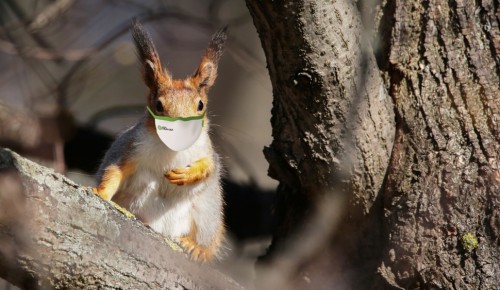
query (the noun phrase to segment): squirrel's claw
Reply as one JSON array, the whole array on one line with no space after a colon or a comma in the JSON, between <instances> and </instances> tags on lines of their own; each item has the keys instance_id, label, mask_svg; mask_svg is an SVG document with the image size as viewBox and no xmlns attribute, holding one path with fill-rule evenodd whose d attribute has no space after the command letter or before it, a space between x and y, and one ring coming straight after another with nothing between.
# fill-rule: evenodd
<instances>
[{"instance_id":1,"label":"squirrel's claw","mask_svg":"<svg viewBox=\"0 0 500 290\"><path fill-rule=\"evenodd\" d=\"M189 254L190 258L195 261L205 262L213 260L214 256L213 250L209 248L199 245L193 240L188 236L186 236L178 239L178 241L186 253Z\"/></svg>"},{"instance_id":2,"label":"squirrel's claw","mask_svg":"<svg viewBox=\"0 0 500 290\"><path fill-rule=\"evenodd\" d=\"M178 185L186 185L194 183L199 181L207 177L212 170L213 164L212 166L211 161L206 158L202 158L194 163L182 168L175 168L167 172L165 176L169 181L170 183Z\"/></svg>"},{"instance_id":3,"label":"squirrel's claw","mask_svg":"<svg viewBox=\"0 0 500 290\"><path fill-rule=\"evenodd\" d=\"M165 176L170 182L170 183L178 185L184 185L189 183L189 179L188 168L176 168L166 173Z\"/></svg>"}]
</instances>

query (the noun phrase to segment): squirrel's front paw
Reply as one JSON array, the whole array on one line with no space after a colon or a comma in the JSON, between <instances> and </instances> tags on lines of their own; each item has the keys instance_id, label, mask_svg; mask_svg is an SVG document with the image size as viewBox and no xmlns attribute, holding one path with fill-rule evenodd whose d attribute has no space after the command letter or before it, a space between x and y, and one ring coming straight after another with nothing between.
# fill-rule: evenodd
<instances>
[{"instance_id":1,"label":"squirrel's front paw","mask_svg":"<svg viewBox=\"0 0 500 290\"><path fill-rule=\"evenodd\" d=\"M189 179L188 172L187 168L176 168L166 173L165 176L172 184L180 185L184 185L188 183Z\"/></svg>"},{"instance_id":2,"label":"squirrel's front paw","mask_svg":"<svg viewBox=\"0 0 500 290\"><path fill-rule=\"evenodd\" d=\"M176 168L166 173L165 177L173 184L180 185L186 185L194 183L202 179L203 177L197 170L193 170L192 167L186 167L184 168Z\"/></svg>"},{"instance_id":3,"label":"squirrel's front paw","mask_svg":"<svg viewBox=\"0 0 500 290\"><path fill-rule=\"evenodd\" d=\"M191 165L183 168L176 168L171 170L164 175L172 184L181 185L188 185L199 181L207 177L212 170L213 165L208 158L202 158Z\"/></svg>"}]
</instances>

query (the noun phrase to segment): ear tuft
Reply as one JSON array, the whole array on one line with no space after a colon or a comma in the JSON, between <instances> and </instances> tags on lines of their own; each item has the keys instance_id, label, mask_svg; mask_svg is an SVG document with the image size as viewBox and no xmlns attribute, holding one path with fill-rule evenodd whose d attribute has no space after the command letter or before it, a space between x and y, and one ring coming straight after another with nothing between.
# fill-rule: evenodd
<instances>
[{"instance_id":1,"label":"ear tuft","mask_svg":"<svg viewBox=\"0 0 500 290\"><path fill-rule=\"evenodd\" d=\"M227 26L225 26L217 31L212 37L210 41L205 55L210 57L214 63L218 62L223 53L224 47L224 45L227 39Z\"/></svg>"},{"instance_id":2,"label":"ear tuft","mask_svg":"<svg viewBox=\"0 0 500 290\"><path fill-rule=\"evenodd\" d=\"M162 71L162 66L160 61L159 56L150 35L136 19L134 19L131 29L132 34L138 56L143 66L143 73L145 82L147 86L151 88L156 86L163 74Z\"/></svg>"},{"instance_id":3,"label":"ear tuft","mask_svg":"<svg viewBox=\"0 0 500 290\"><path fill-rule=\"evenodd\" d=\"M227 27L224 27L216 32L213 36L203 56L199 67L197 71L194 76L198 84L198 88L210 88L214 83L217 76L217 69L219 60L223 53L224 45L227 38Z\"/></svg>"}]
</instances>

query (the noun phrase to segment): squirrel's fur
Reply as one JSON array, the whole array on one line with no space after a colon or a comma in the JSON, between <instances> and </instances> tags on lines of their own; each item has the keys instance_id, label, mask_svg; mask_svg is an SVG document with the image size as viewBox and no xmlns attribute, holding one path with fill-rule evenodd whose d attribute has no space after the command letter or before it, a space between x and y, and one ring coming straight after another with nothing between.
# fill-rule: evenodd
<instances>
[{"instance_id":1,"label":"squirrel's fur","mask_svg":"<svg viewBox=\"0 0 500 290\"><path fill-rule=\"evenodd\" d=\"M221 164L209 137L209 123L205 113L204 125L201 135L193 145L185 150L177 152L171 150L161 141L156 132L154 118L146 112L137 124L124 132L116 139L107 152L98 170L96 193L104 199L112 200L127 209L154 230L177 240L185 250L196 260L207 261L217 257L224 237L223 204L221 182ZM132 27L132 33L143 72L144 81L149 88L148 105L156 114L172 117L182 117L202 115L206 111L207 93L217 77L217 67L226 37L225 29L220 30L213 36L197 70L192 77L182 80L174 80L162 67L159 56L150 36L136 20ZM199 110L201 101L203 109Z\"/></svg>"}]
</instances>

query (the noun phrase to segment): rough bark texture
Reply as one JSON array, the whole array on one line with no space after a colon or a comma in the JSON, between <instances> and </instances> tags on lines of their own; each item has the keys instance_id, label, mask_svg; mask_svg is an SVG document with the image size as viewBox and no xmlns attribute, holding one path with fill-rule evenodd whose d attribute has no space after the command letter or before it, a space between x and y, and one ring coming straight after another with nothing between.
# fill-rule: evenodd
<instances>
[{"instance_id":1,"label":"rough bark texture","mask_svg":"<svg viewBox=\"0 0 500 290\"><path fill-rule=\"evenodd\" d=\"M320 266L331 270L324 270L323 277L334 276L322 282L335 283L335 270L344 273L336 277L352 275L350 280L334 284L336 288L425 289L497 289L500 285L500 253L499 249L500 217L500 124L500 58L499 1L383 1L373 27L381 34L378 63L385 78L385 87L380 80L369 49L363 49L361 26L358 11L351 1L271 1L246 0L266 54L274 96L272 125L274 141L264 152L270 163L270 175L280 181L276 203L277 223L273 246L281 248L312 207L314 198L348 179L350 199L347 215L334 239L337 243L332 253L320 253ZM345 255L348 259L346 268L327 260ZM322 286L318 282L309 276L307 285ZM356 169L346 176L345 168L352 165ZM394 103L395 109L385 95L386 88ZM373 8L367 3L359 3L367 11ZM397 123L392 122L394 109Z\"/></svg>"},{"instance_id":2,"label":"rough bark texture","mask_svg":"<svg viewBox=\"0 0 500 290\"><path fill-rule=\"evenodd\" d=\"M384 195L385 257L381 270L392 284L409 289L419 288L460 289L497 289L500 285L500 256L499 245L500 223L500 173L499 169L500 139L500 56L499 1L388 1L384 7L380 32L390 32L383 35L382 42L387 45L380 58L390 84L390 92L395 102L397 117L397 130L394 150ZM474 248L474 238L480 243Z\"/></svg>"},{"instance_id":3,"label":"rough bark texture","mask_svg":"<svg viewBox=\"0 0 500 290\"><path fill-rule=\"evenodd\" d=\"M92 193L53 171L23 158L9 150L0 149L0 277L27 289L46 288L69 289L242 289L236 283L210 267L191 262L171 249L164 238L148 229L138 221L130 220L108 203L100 199Z\"/></svg>"},{"instance_id":4,"label":"rough bark texture","mask_svg":"<svg viewBox=\"0 0 500 290\"><path fill-rule=\"evenodd\" d=\"M349 267L357 263L369 263L365 257L358 258L360 250L373 247L372 238L363 237L362 230L367 226L366 217L373 213L373 206L383 183L390 157L395 131L393 107L381 78L372 52L362 34L361 20L356 6L350 1L268 1L246 0L262 42L273 87L274 102L272 112L273 142L264 152L270 164L270 176L280 181L276 199L277 226L271 250L285 246L292 232L298 228L315 206L314 202L326 194L348 193L348 208L341 231L351 233L342 237L341 251L347 251L346 256L353 255L345 266Z\"/></svg>"}]
</instances>

